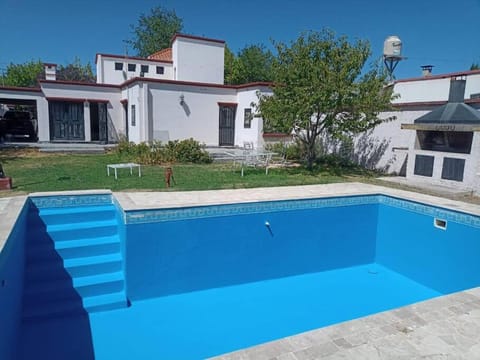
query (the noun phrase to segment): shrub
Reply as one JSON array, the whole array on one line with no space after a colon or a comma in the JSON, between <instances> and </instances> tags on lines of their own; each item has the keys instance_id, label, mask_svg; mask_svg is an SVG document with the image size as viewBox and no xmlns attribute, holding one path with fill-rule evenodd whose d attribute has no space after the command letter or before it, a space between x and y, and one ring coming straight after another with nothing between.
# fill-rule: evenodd
<instances>
[{"instance_id":1,"label":"shrub","mask_svg":"<svg viewBox=\"0 0 480 360\"><path fill-rule=\"evenodd\" d=\"M150 144L144 142L139 144L135 144L124 140L121 140L117 146L117 152L121 155L125 155L130 157L134 157L136 161L142 164L154 165L155 164L174 163L178 162L183 163L209 163L212 161L209 154L205 151L203 146L197 141L193 139L188 139L180 141L176 140L163 144L159 141L155 141Z\"/></svg>"},{"instance_id":2,"label":"shrub","mask_svg":"<svg viewBox=\"0 0 480 360\"><path fill-rule=\"evenodd\" d=\"M175 147L176 160L180 162L203 163L209 163L212 161L209 154L204 149L204 147L199 144L200 143L192 138L178 142L176 142Z\"/></svg>"},{"instance_id":3,"label":"shrub","mask_svg":"<svg viewBox=\"0 0 480 360\"><path fill-rule=\"evenodd\" d=\"M301 143L300 142L288 143L278 142L280 143L268 144L266 145L266 149L270 151L274 152L283 156L285 160L302 161L305 157L305 152Z\"/></svg>"},{"instance_id":4,"label":"shrub","mask_svg":"<svg viewBox=\"0 0 480 360\"><path fill-rule=\"evenodd\" d=\"M124 137L123 139L121 139L116 147L116 152L121 155L136 155L136 144L132 142L127 141Z\"/></svg>"}]
</instances>

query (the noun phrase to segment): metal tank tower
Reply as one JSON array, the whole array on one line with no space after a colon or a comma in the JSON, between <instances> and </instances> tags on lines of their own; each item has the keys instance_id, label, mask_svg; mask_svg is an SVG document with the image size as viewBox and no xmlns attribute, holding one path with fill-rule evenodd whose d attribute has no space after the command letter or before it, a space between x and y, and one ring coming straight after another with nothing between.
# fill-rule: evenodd
<instances>
[{"instance_id":1,"label":"metal tank tower","mask_svg":"<svg viewBox=\"0 0 480 360\"><path fill-rule=\"evenodd\" d=\"M388 36L384 42L383 55L384 63L389 75L390 80L393 80L393 72L398 64L400 60L404 59L401 54L402 50L402 42L398 36L392 35L394 36Z\"/></svg>"}]
</instances>

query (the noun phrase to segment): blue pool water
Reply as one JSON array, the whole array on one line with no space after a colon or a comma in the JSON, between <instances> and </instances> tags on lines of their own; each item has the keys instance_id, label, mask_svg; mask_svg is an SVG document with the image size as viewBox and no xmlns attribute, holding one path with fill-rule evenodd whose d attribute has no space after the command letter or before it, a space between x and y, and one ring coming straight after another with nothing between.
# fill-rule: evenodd
<instances>
[{"instance_id":1,"label":"blue pool water","mask_svg":"<svg viewBox=\"0 0 480 360\"><path fill-rule=\"evenodd\" d=\"M3 287L9 291L0 301L0 309L11 308L8 313L0 311L0 323L10 324L7 336L16 347L0 340L0 353L15 358L82 359L121 359L144 358L169 359L202 359L310 330L480 285L480 218L473 216L379 195L158 210L122 212L109 195L60 198L37 198L29 200L0 258L0 275L8 280L7 284L20 282L23 287Z\"/></svg>"}]
</instances>

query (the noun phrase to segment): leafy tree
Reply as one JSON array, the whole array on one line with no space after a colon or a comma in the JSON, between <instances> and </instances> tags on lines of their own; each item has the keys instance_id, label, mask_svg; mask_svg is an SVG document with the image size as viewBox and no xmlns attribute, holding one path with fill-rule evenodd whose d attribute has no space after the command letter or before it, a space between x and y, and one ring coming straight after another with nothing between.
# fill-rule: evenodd
<instances>
[{"instance_id":1,"label":"leafy tree","mask_svg":"<svg viewBox=\"0 0 480 360\"><path fill-rule=\"evenodd\" d=\"M274 57L271 51L267 50L264 45L260 44L255 45L249 45L239 51L238 56L234 59L231 74L228 80L230 84L241 84L260 81L272 81L272 65Z\"/></svg>"},{"instance_id":2,"label":"leafy tree","mask_svg":"<svg viewBox=\"0 0 480 360\"><path fill-rule=\"evenodd\" d=\"M472 66L471 64L470 70L478 70L480 69L480 65L477 61L477 63L472 63Z\"/></svg>"},{"instance_id":3,"label":"leafy tree","mask_svg":"<svg viewBox=\"0 0 480 360\"><path fill-rule=\"evenodd\" d=\"M44 73L44 67L43 63L39 60L36 61L32 60L22 64L16 64L10 63L7 67L5 72L1 79L0 83L5 86L28 87L34 87L38 86L38 80L42 78Z\"/></svg>"},{"instance_id":4,"label":"leafy tree","mask_svg":"<svg viewBox=\"0 0 480 360\"><path fill-rule=\"evenodd\" d=\"M181 32L183 28L183 20L177 16L174 10L169 10L161 6L158 6L151 9L148 15L142 13L138 21L137 25L131 25L131 28L133 36L131 40L126 40L126 43L136 50L137 56L145 57L159 50L170 47L170 43L173 36L177 33Z\"/></svg>"},{"instance_id":5,"label":"leafy tree","mask_svg":"<svg viewBox=\"0 0 480 360\"><path fill-rule=\"evenodd\" d=\"M312 169L316 157L315 144L322 135L328 135L338 139L365 131L384 121L378 118L379 112L389 109L392 98L392 88L386 86L386 75L379 65L372 65L368 71L362 71L370 54L370 44L360 39L351 44L345 36L337 37L330 29L319 32L309 32L302 35L288 46L283 43L274 43L278 54L272 66L276 86L273 87L273 95L259 95L259 110L265 121L265 127L279 131L290 132L296 129L300 143L305 147L307 168Z\"/></svg>"},{"instance_id":6,"label":"leafy tree","mask_svg":"<svg viewBox=\"0 0 480 360\"><path fill-rule=\"evenodd\" d=\"M83 65L78 57L74 58L74 62L66 65L60 65L57 70L57 79L61 80L72 81L88 82L95 83L96 81L95 77L93 73L91 64L89 63Z\"/></svg>"},{"instance_id":7,"label":"leafy tree","mask_svg":"<svg viewBox=\"0 0 480 360\"><path fill-rule=\"evenodd\" d=\"M225 43L224 64L224 82L227 84L233 84L232 80L233 68L235 60L235 56Z\"/></svg>"}]
</instances>

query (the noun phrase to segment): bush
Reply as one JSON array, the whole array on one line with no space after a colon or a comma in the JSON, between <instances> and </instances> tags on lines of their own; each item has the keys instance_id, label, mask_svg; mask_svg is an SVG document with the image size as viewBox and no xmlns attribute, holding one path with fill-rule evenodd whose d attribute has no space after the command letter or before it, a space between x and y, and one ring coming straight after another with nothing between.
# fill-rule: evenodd
<instances>
[{"instance_id":1,"label":"bush","mask_svg":"<svg viewBox=\"0 0 480 360\"><path fill-rule=\"evenodd\" d=\"M302 161L305 157L305 152L301 143L300 142L288 143L279 142L281 143L267 144L266 149L270 151L274 152L283 156L285 160Z\"/></svg>"},{"instance_id":2,"label":"bush","mask_svg":"<svg viewBox=\"0 0 480 360\"><path fill-rule=\"evenodd\" d=\"M154 140L153 144L144 143L136 144L122 140L119 143L116 150L120 155L125 155L130 157L134 157L137 162L148 165L171 163L209 163L212 161L209 154L205 151L203 146L197 141L193 139L169 141L166 145Z\"/></svg>"},{"instance_id":3,"label":"bush","mask_svg":"<svg viewBox=\"0 0 480 360\"><path fill-rule=\"evenodd\" d=\"M136 144L132 142L128 142L124 137L123 139L121 139L116 147L116 152L121 155L129 155L133 156L137 154L137 148Z\"/></svg>"},{"instance_id":4,"label":"bush","mask_svg":"<svg viewBox=\"0 0 480 360\"><path fill-rule=\"evenodd\" d=\"M211 159L209 155L199 143L199 142L191 138L186 140L180 141L181 142L176 141L175 148L176 160L180 162L203 163L210 163Z\"/></svg>"}]
</instances>

